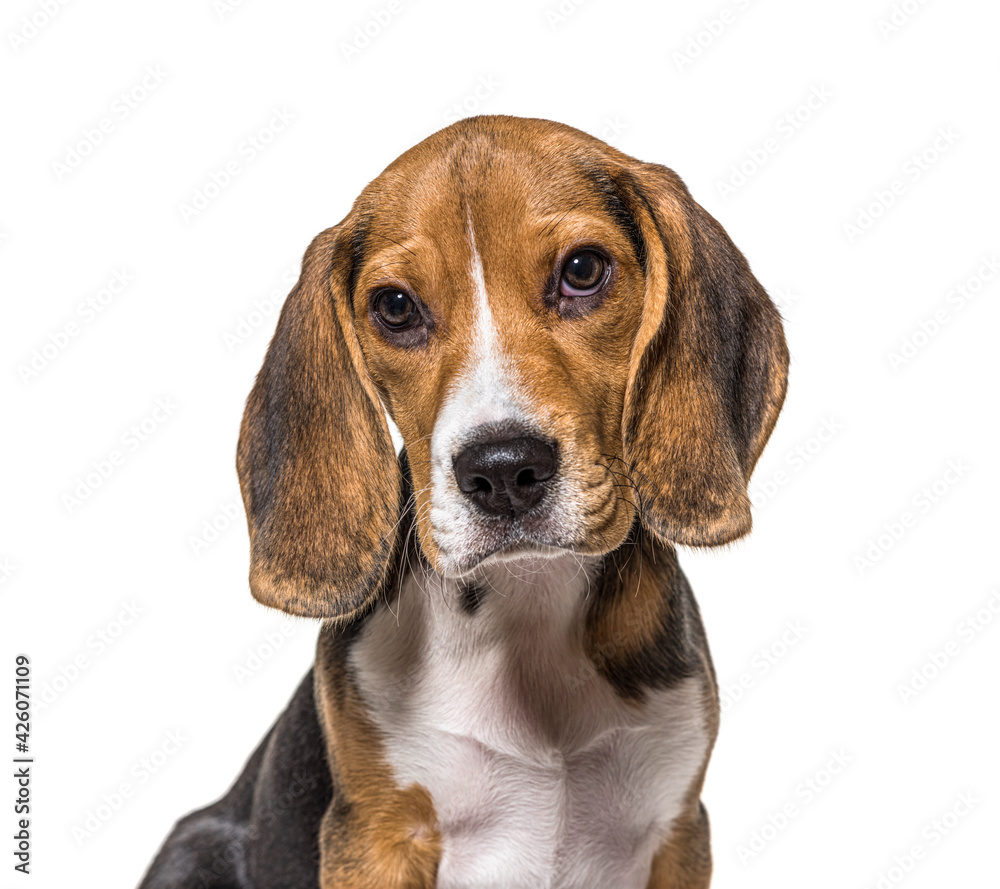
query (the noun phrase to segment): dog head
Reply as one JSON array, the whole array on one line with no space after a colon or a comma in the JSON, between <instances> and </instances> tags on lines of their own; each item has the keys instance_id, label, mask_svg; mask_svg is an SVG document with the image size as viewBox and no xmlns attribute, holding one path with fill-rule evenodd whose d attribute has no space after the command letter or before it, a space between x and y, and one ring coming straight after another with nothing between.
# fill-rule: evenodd
<instances>
[{"instance_id":1,"label":"dog head","mask_svg":"<svg viewBox=\"0 0 1000 889\"><path fill-rule=\"evenodd\" d=\"M261 602L296 614L348 619L370 605L389 569L404 508L400 467L385 418L387 411L402 434L412 476L416 530L422 551L438 573L458 578L492 561L571 550L592 555L609 552L623 543L637 514L648 531L665 541L697 546L724 544L748 532L751 522L747 483L784 399L788 358L779 315L730 238L668 168L637 161L572 128L542 120L478 116L443 129L401 156L364 190L345 219L312 242L246 407L238 451L238 469L251 533L251 591Z\"/></svg>"}]
</instances>

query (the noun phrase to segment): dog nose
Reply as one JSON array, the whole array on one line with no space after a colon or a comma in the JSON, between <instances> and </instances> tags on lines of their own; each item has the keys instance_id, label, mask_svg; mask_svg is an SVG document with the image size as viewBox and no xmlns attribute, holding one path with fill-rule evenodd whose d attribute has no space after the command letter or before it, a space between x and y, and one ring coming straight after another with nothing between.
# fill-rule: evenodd
<instances>
[{"instance_id":1,"label":"dog nose","mask_svg":"<svg viewBox=\"0 0 1000 889\"><path fill-rule=\"evenodd\" d=\"M525 436L497 441L488 441L472 444L463 449L454 460L454 471L459 488L485 511L493 515L515 517L529 510L540 502L545 492L545 483L555 475L557 461L555 446L537 437Z\"/></svg>"}]
</instances>

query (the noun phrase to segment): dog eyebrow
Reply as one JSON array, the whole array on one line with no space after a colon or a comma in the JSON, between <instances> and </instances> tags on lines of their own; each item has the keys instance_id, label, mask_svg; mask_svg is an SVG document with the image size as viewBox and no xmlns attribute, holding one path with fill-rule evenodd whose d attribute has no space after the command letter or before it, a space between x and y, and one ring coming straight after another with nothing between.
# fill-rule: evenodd
<instances>
[{"instance_id":1,"label":"dog eyebrow","mask_svg":"<svg viewBox=\"0 0 1000 889\"><path fill-rule=\"evenodd\" d=\"M350 263L350 269L348 279L348 288L349 304L353 316L354 308L354 297L358 279L364 258L368 235L368 218L366 217L360 221L351 238Z\"/></svg>"},{"instance_id":2,"label":"dog eyebrow","mask_svg":"<svg viewBox=\"0 0 1000 889\"><path fill-rule=\"evenodd\" d=\"M607 211L631 243L636 258L645 273L647 270L647 248L645 240L630 205L629 188L612 173L604 169L596 167L583 167L582 171L600 193Z\"/></svg>"}]
</instances>

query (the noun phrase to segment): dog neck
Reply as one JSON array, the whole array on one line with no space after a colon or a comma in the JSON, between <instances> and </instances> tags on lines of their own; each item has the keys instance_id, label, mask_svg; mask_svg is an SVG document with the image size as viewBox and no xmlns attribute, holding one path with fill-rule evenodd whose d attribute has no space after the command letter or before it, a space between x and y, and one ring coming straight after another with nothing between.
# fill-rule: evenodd
<instances>
[{"instance_id":1,"label":"dog neck","mask_svg":"<svg viewBox=\"0 0 1000 889\"><path fill-rule=\"evenodd\" d=\"M358 672L380 699L395 698L391 711L422 711L430 721L454 734L470 737L491 748L530 758L549 755L550 748L571 742L578 731L580 687L597 679L597 670L585 654L586 605L599 573L598 560L564 553L553 556L519 558L484 566L472 577L456 580L442 577L420 560L402 577L394 602L391 598L368 621L363 641L351 655Z\"/></svg>"},{"instance_id":2,"label":"dog neck","mask_svg":"<svg viewBox=\"0 0 1000 889\"><path fill-rule=\"evenodd\" d=\"M473 631L478 625L493 624L500 630L507 629L529 633L541 632L548 638L577 634L582 627L584 604L600 573L600 559L563 551L555 553L533 554L489 560L469 576L450 580L426 568L416 580L428 594L440 589L440 601L453 613L458 612Z\"/></svg>"}]
</instances>

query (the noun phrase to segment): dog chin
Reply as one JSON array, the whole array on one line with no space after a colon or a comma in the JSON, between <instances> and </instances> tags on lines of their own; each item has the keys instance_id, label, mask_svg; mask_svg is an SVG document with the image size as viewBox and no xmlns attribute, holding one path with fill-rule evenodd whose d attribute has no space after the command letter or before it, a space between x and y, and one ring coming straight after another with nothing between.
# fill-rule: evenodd
<instances>
[{"instance_id":1,"label":"dog chin","mask_svg":"<svg viewBox=\"0 0 1000 889\"><path fill-rule=\"evenodd\" d=\"M529 568L541 562L545 562L572 554L573 550L565 546L522 540L517 542L486 551L445 559L439 571L441 575L450 580L465 580L485 570L498 566L504 566L508 568Z\"/></svg>"}]
</instances>

